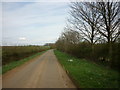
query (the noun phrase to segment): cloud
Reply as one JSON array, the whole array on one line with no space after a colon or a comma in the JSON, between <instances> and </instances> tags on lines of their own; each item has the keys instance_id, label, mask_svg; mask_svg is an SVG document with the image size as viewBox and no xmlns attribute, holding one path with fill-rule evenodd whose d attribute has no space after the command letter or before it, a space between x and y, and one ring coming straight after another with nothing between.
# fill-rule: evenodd
<instances>
[{"instance_id":1,"label":"cloud","mask_svg":"<svg viewBox=\"0 0 120 90\"><path fill-rule=\"evenodd\" d=\"M77 2L75 1L82 2L96 2L96 0L0 0L3 2ZM119 2L120 0L105 0L103 1L115 2Z\"/></svg>"},{"instance_id":2,"label":"cloud","mask_svg":"<svg viewBox=\"0 0 120 90\"><path fill-rule=\"evenodd\" d=\"M2 43L2 3L0 3L0 47Z\"/></svg>"},{"instance_id":3,"label":"cloud","mask_svg":"<svg viewBox=\"0 0 120 90\"><path fill-rule=\"evenodd\" d=\"M20 39L19 37L23 36L27 38L27 40L21 39L22 40L27 43L32 44L41 44L46 43L50 41L51 42L55 42L56 38L58 38L65 25L66 19L68 15L68 11L69 7L68 8L68 3L53 3L51 2L47 3L43 2L37 3L28 3L24 2L18 3L10 3L4 2L3 5L3 40L5 36L9 37L13 37L9 40L8 38L7 41L10 42L18 43L19 41L14 40L15 38L19 38L20 41Z\"/></svg>"},{"instance_id":4,"label":"cloud","mask_svg":"<svg viewBox=\"0 0 120 90\"><path fill-rule=\"evenodd\" d=\"M25 6L14 10L8 11L5 9L4 9L3 10L3 24L7 29L8 27L8 31L10 28L14 28L12 29L16 28L27 27L28 25L33 26L32 24L35 24L33 25L37 24L46 26L48 24L61 23L63 19L65 19L66 16L65 15L67 11L67 7L66 5L68 4L64 3L58 3L60 4L56 3L28 3L30 4L26 4ZM4 8L7 6L9 9L11 6L15 6L12 4L17 4L19 3L6 3L4 4L3 5ZM24 3L20 3L19 4L23 4Z\"/></svg>"},{"instance_id":5,"label":"cloud","mask_svg":"<svg viewBox=\"0 0 120 90\"><path fill-rule=\"evenodd\" d=\"M26 38L24 37L20 37L19 40L26 40Z\"/></svg>"},{"instance_id":6,"label":"cloud","mask_svg":"<svg viewBox=\"0 0 120 90\"><path fill-rule=\"evenodd\" d=\"M31 0L2 0L2 2L65 2L76 1L74 0L33 0L35 1Z\"/></svg>"}]
</instances>

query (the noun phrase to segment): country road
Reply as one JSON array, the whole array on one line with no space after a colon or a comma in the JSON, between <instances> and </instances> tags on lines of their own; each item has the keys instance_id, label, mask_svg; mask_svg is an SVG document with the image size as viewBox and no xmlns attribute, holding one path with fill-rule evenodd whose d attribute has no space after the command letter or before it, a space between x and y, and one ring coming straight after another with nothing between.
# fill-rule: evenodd
<instances>
[{"instance_id":1,"label":"country road","mask_svg":"<svg viewBox=\"0 0 120 90\"><path fill-rule=\"evenodd\" d=\"M9 71L2 76L2 84L3 88L76 88L76 86L75 86L67 75L65 71L64 71L62 67L59 63L55 55L54 54L53 50L48 50L48 51L41 55L36 57L36 58L33 59L18 67L10 71Z\"/></svg>"}]
</instances>

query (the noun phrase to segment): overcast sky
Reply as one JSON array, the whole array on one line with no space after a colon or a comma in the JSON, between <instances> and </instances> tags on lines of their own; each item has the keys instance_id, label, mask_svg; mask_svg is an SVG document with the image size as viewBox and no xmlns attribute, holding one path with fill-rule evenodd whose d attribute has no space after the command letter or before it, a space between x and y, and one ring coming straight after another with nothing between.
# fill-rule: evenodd
<instances>
[{"instance_id":1,"label":"overcast sky","mask_svg":"<svg viewBox=\"0 0 120 90\"><path fill-rule=\"evenodd\" d=\"M69 7L67 1L66 3L64 2L3 2L2 5L2 27L3 25L2 31L3 29L2 33L3 45L23 45L21 44L43 45L46 43L54 43L58 38L63 30L65 25L66 25L66 20L68 16Z\"/></svg>"}]
</instances>

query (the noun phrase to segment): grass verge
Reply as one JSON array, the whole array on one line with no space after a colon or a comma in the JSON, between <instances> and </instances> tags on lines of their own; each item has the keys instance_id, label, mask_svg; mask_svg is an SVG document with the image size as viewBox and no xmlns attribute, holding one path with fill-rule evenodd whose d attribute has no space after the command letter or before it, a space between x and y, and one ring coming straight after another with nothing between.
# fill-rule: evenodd
<instances>
[{"instance_id":1,"label":"grass verge","mask_svg":"<svg viewBox=\"0 0 120 90\"><path fill-rule=\"evenodd\" d=\"M42 54L47 51L43 51L38 53L37 53L29 57L25 58L21 60L10 62L10 63L3 66L2 69L2 74L3 74L12 69L18 66L19 66L27 61L32 59L37 56Z\"/></svg>"},{"instance_id":2,"label":"grass verge","mask_svg":"<svg viewBox=\"0 0 120 90\"><path fill-rule=\"evenodd\" d=\"M119 88L119 82L120 84L119 76L119 72L109 69L105 68L106 67L101 66L89 61L83 59L79 59L75 57L69 55L65 53L61 52L57 50L54 50L54 52L56 56L60 62L69 73L70 75L75 81L79 86L81 88ZM71 61L67 61L70 60L70 59L74 60L70 62Z\"/></svg>"}]
</instances>

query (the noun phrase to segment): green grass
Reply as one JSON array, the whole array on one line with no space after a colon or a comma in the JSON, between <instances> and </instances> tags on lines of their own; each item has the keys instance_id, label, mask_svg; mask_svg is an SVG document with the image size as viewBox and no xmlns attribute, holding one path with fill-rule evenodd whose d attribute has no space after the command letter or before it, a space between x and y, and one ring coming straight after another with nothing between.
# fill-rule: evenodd
<instances>
[{"instance_id":1,"label":"green grass","mask_svg":"<svg viewBox=\"0 0 120 90\"><path fill-rule=\"evenodd\" d=\"M54 52L57 57L59 61L64 67L67 71L68 70L70 75L75 81L80 88L117 88L119 87L120 79L118 82L119 77L119 73L116 71L110 69L104 68L106 67L101 66L89 61L83 59L79 59L75 57L69 55L65 53L61 52L57 50L54 50ZM70 59L74 60L72 61L74 62L67 61Z\"/></svg>"},{"instance_id":2,"label":"green grass","mask_svg":"<svg viewBox=\"0 0 120 90\"><path fill-rule=\"evenodd\" d=\"M32 59L37 56L40 55L46 51L41 51L43 52L40 52L28 57L21 60L10 62L10 63L3 66L2 69L2 74L3 74L12 69L18 66L19 66L27 61Z\"/></svg>"}]
</instances>

